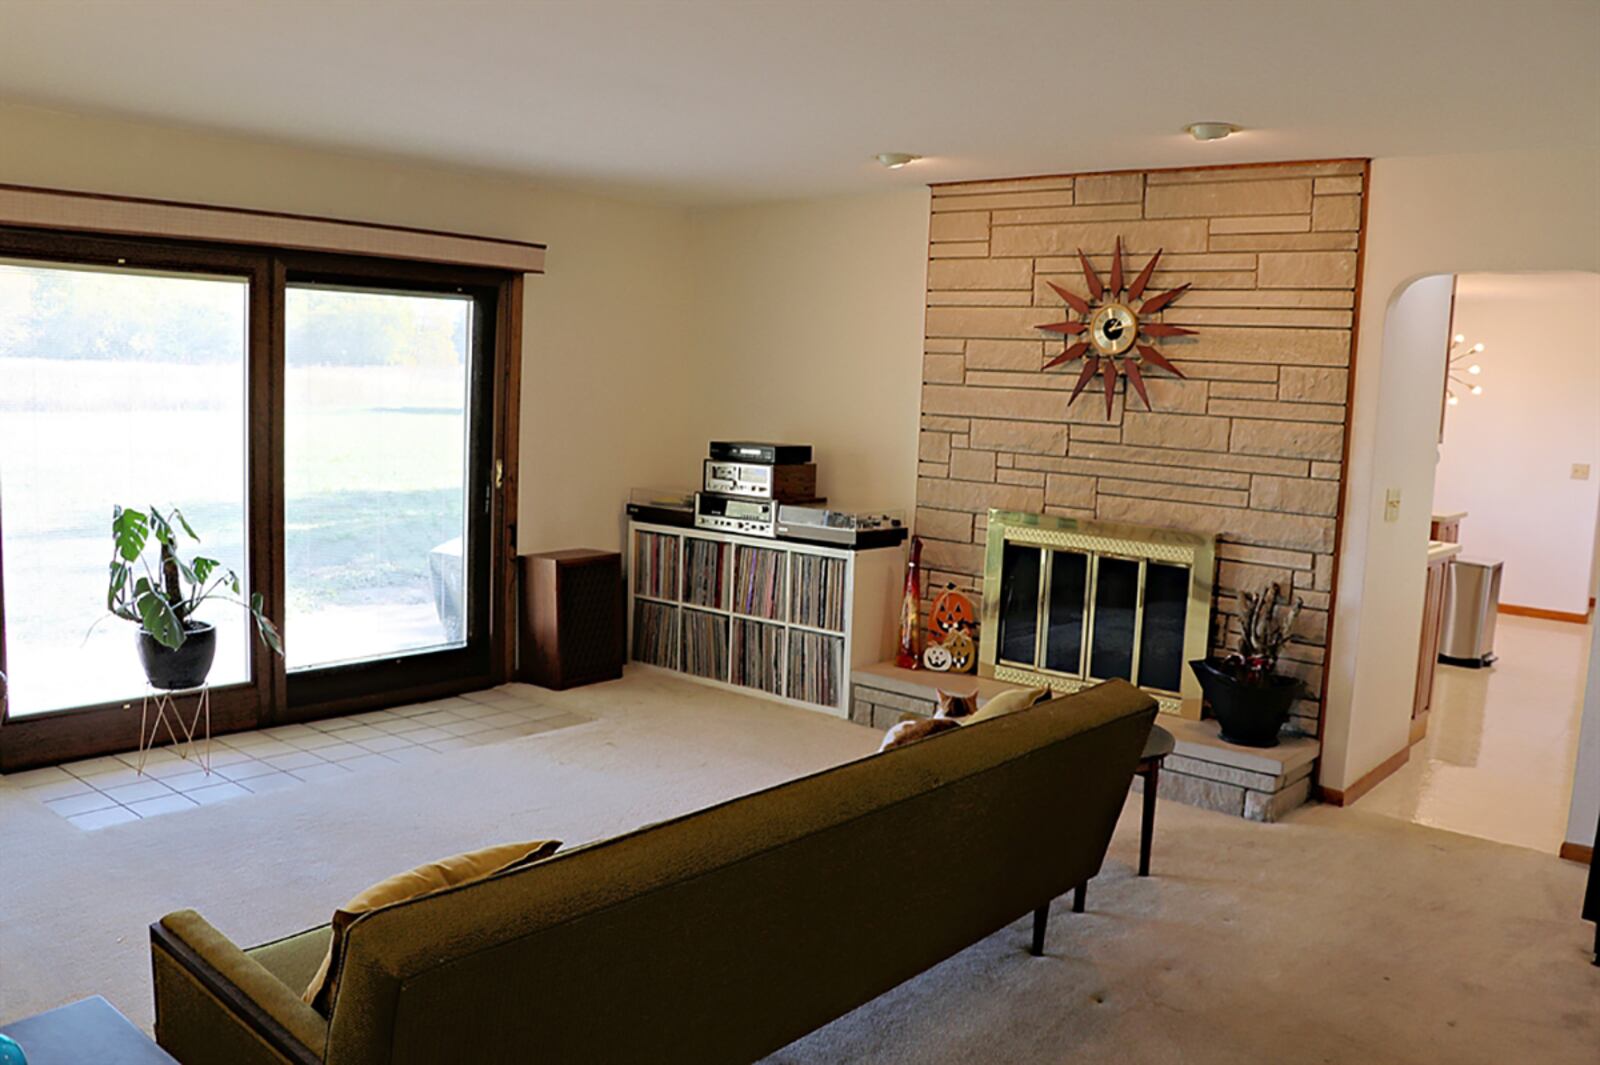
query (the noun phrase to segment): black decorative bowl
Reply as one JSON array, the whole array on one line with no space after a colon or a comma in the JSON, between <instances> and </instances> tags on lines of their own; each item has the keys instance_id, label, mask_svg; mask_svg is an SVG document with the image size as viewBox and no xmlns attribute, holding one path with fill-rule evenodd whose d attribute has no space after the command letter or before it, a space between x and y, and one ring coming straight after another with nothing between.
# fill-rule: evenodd
<instances>
[{"instance_id":1,"label":"black decorative bowl","mask_svg":"<svg viewBox=\"0 0 1600 1065\"><path fill-rule=\"evenodd\" d=\"M1264 748L1276 746L1279 741L1279 731L1288 719L1290 708L1302 688L1299 678L1270 674L1260 683L1244 682L1218 660L1193 660L1189 665L1200 683L1211 713L1220 722L1222 739L1241 746Z\"/></svg>"}]
</instances>

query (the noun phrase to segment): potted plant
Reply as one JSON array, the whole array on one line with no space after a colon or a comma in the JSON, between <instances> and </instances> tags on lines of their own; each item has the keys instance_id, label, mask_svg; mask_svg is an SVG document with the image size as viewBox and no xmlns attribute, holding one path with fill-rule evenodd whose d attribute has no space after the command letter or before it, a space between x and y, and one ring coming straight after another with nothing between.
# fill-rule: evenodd
<instances>
[{"instance_id":1,"label":"potted plant","mask_svg":"<svg viewBox=\"0 0 1600 1065\"><path fill-rule=\"evenodd\" d=\"M238 598L242 586L237 574L223 568L217 560L197 555L186 562L178 552L178 530L197 542L199 538L177 507L165 514L152 506L147 512L116 506L112 517L113 554L109 567L107 609L111 615L138 624L138 650L150 685L158 689L175 690L199 687L205 682L216 652L215 627L193 617L200 606L211 599L235 603L248 609L262 642L275 653L283 655L281 637L263 609L263 595L254 592L247 603ZM147 550L153 540L157 549L154 568Z\"/></svg>"},{"instance_id":2,"label":"potted plant","mask_svg":"<svg viewBox=\"0 0 1600 1065\"><path fill-rule=\"evenodd\" d=\"M1243 746L1258 747L1277 746L1280 729L1288 719L1290 707L1302 688L1299 678L1277 674L1276 665L1283 645L1294 639L1293 628L1304 603L1297 598L1291 606L1275 581L1265 593L1242 592L1238 614L1243 628L1239 652L1222 659L1195 660L1189 664L1200 683L1212 715L1218 719L1223 739Z\"/></svg>"}]
</instances>

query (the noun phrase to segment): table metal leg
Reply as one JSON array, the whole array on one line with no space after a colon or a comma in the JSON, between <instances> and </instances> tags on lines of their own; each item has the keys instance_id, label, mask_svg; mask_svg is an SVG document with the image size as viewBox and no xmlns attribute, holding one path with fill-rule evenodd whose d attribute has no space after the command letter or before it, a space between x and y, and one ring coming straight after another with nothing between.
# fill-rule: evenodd
<instances>
[{"instance_id":1,"label":"table metal leg","mask_svg":"<svg viewBox=\"0 0 1600 1065\"><path fill-rule=\"evenodd\" d=\"M1160 768L1159 764L1152 764L1144 774L1144 781L1139 866L1138 875L1142 877L1150 876L1150 861Z\"/></svg>"},{"instance_id":2,"label":"table metal leg","mask_svg":"<svg viewBox=\"0 0 1600 1065\"><path fill-rule=\"evenodd\" d=\"M1085 912L1086 882L1079 885L1074 889L1073 913L1081 913Z\"/></svg>"}]
</instances>

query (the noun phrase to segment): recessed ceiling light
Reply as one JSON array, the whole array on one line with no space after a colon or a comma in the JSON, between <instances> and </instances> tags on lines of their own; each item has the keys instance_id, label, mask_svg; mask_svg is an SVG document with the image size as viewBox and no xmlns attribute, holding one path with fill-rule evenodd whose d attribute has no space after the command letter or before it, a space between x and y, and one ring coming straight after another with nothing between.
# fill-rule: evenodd
<instances>
[{"instance_id":1,"label":"recessed ceiling light","mask_svg":"<svg viewBox=\"0 0 1600 1065\"><path fill-rule=\"evenodd\" d=\"M1225 138L1233 133L1238 132L1240 127L1232 123L1211 121L1192 123L1184 128L1196 140L1205 141Z\"/></svg>"},{"instance_id":2,"label":"recessed ceiling light","mask_svg":"<svg viewBox=\"0 0 1600 1065\"><path fill-rule=\"evenodd\" d=\"M883 152L876 155L876 160L885 167L891 169L899 169L922 157L911 153L899 152Z\"/></svg>"}]
</instances>

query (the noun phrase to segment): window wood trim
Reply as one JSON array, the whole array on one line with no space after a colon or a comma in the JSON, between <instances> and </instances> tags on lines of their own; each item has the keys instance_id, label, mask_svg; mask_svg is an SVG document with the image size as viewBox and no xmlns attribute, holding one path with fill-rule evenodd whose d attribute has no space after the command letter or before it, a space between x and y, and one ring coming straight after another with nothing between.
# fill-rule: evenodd
<instances>
[{"instance_id":1,"label":"window wood trim","mask_svg":"<svg viewBox=\"0 0 1600 1065\"><path fill-rule=\"evenodd\" d=\"M0 183L0 225L186 241L198 241L256 248L336 253L489 268L524 273L543 273L546 247L538 243L389 224L348 221L319 216L14 185Z\"/></svg>"},{"instance_id":2,"label":"window wood trim","mask_svg":"<svg viewBox=\"0 0 1600 1065\"><path fill-rule=\"evenodd\" d=\"M402 689L336 694L290 706L285 662L252 638L252 682L213 688L211 722L214 735L433 699L505 683L514 673L516 640L515 535L523 279L522 272L435 263L306 252L276 253L270 248L117 237L101 234L0 227L0 257L57 262L200 271L249 277L251 287L247 345L247 565L251 587L266 594L269 617L281 627L285 612L283 474L285 287L294 272L341 275L366 284L388 282L444 290L457 285L494 292L493 367L476 416L490 420L488 462L491 504L485 541L489 546L487 666L447 678L422 676ZM11 718L0 713L0 774L136 748L139 736L139 695L132 699ZM5 621L0 588L0 671L5 669ZM492 482L496 462L504 474L497 490Z\"/></svg>"}]
</instances>

